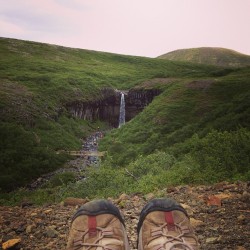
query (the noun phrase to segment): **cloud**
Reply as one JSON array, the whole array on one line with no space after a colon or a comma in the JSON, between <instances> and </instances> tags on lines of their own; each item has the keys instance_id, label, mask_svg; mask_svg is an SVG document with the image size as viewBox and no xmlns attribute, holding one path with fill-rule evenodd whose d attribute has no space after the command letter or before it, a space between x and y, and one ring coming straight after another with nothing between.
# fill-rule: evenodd
<instances>
[{"instance_id":1,"label":"cloud","mask_svg":"<svg viewBox=\"0 0 250 250\"><path fill-rule=\"evenodd\" d=\"M68 0L0 0L1 7L0 12L0 35L4 36L51 43L56 43L60 45L125 54L155 56L180 48L208 46L219 46L233 49L250 54L250 30L248 26L250 21L250 0L237 1L233 0L191 0L187 1L183 0Z\"/></svg>"},{"instance_id":2,"label":"cloud","mask_svg":"<svg viewBox=\"0 0 250 250\"><path fill-rule=\"evenodd\" d=\"M74 26L76 18L80 16L79 10L72 8L68 8L62 4L58 3L60 2L55 0L31 1L33 0L16 1L10 0L7 5L7 0L3 5L0 11L0 18L4 21L10 25L20 26L20 29L25 29L29 32L45 32L43 31L52 32L67 32L74 31Z\"/></svg>"},{"instance_id":3,"label":"cloud","mask_svg":"<svg viewBox=\"0 0 250 250\"><path fill-rule=\"evenodd\" d=\"M15 24L15 23L8 22L3 20L0 20L1 33L8 34L10 35L14 33L14 34L18 35L22 35L26 33L26 31L20 27L21 26Z\"/></svg>"}]
</instances>

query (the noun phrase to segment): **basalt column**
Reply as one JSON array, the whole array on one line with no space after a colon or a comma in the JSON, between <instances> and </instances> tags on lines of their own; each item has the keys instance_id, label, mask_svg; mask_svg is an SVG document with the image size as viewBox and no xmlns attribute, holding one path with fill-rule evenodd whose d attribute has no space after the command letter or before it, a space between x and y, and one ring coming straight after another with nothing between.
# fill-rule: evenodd
<instances>
[{"instance_id":1,"label":"basalt column","mask_svg":"<svg viewBox=\"0 0 250 250\"><path fill-rule=\"evenodd\" d=\"M112 89L105 89L101 91L99 100L87 101L80 101L80 100L72 102L65 104L66 108L73 117L75 117L86 120L92 121L99 120L103 121L108 122L111 126L118 127L119 122L120 104L120 94L116 91Z\"/></svg>"},{"instance_id":2,"label":"basalt column","mask_svg":"<svg viewBox=\"0 0 250 250\"><path fill-rule=\"evenodd\" d=\"M141 89L133 89L129 91L126 97L126 121L128 121L135 117L138 113L140 113L147 105L151 103L155 96L159 95L161 92L161 90L157 89L147 89L149 90Z\"/></svg>"},{"instance_id":3,"label":"basalt column","mask_svg":"<svg viewBox=\"0 0 250 250\"><path fill-rule=\"evenodd\" d=\"M126 122L132 119L139 113L151 102L152 102L153 98L161 93L161 91L157 89L147 89L149 90L141 89L133 89L129 91L122 91L111 89L106 89L101 91L99 100L87 101L83 101L79 100L75 101L65 104L66 108L71 115L78 118L91 121L99 120L107 122L114 127L119 127L119 117L123 125L125 122L125 112L126 114ZM121 112L119 111L121 107ZM122 112L121 117L120 116Z\"/></svg>"}]
</instances>

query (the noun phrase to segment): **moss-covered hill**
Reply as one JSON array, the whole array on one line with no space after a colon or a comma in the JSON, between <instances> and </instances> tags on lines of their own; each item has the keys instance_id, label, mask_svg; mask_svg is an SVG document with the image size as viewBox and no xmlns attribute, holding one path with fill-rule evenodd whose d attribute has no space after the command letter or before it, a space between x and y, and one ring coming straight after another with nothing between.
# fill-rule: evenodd
<instances>
[{"instance_id":1,"label":"moss-covered hill","mask_svg":"<svg viewBox=\"0 0 250 250\"><path fill-rule=\"evenodd\" d=\"M160 56L158 58L162 59L166 59L176 61L182 61L187 62L207 64L228 67L239 67L250 66L250 56L248 55L242 54L236 51L231 50L223 48L207 47L201 47L203 48L198 48L182 49L170 52Z\"/></svg>"},{"instance_id":2,"label":"moss-covered hill","mask_svg":"<svg viewBox=\"0 0 250 250\"><path fill-rule=\"evenodd\" d=\"M101 150L107 151L107 156L99 172L100 180L95 172L89 174L90 178L81 185L88 185L82 189L73 187L73 190L84 190L86 195L108 194L106 184L115 185L112 190L119 192L126 188L132 192L138 188L142 190L148 178L156 185L145 185L149 188L158 188L164 179L157 181L164 174L168 166L179 171L177 180L185 182L186 175L181 172L193 175L182 167L191 164L197 168L197 173L206 166L201 162L209 162L208 167L212 173L216 172L211 166L221 169L223 174L218 175L216 180L221 179L228 166L233 170L224 178L245 177L249 164L245 157L249 150L246 146L249 141L249 68L232 69L182 62L112 54L11 39L0 38L0 106L1 122L0 126L1 148L0 162L1 166L0 188L6 191L28 183L31 179L61 166L67 159L67 155L57 155L55 150L80 148L80 137L85 137L97 126L108 128L99 121L91 122L72 118L65 108L65 103L76 100L84 101L100 99L100 89L107 87L122 89L137 87L161 88L162 92L143 112L120 129L114 130L103 141ZM202 181L207 175L203 173L195 178L194 182ZM224 160L223 148L227 145L234 145L228 149ZM213 158L213 148L223 159ZM222 145L222 148L204 147L211 144ZM101 182L106 174L110 182ZM134 180L132 174L141 180L141 184ZM198 158L204 154L209 160ZM132 175L126 175L126 168ZM229 154L234 160L226 158ZM202 150L210 151L203 154ZM220 142L219 137L226 145ZM238 165L233 164L237 161Z\"/></svg>"},{"instance_id":3,"label":"moss-covered hill","mask_svg":"<svg viewBox=\"0 0 250 250\"><path fill-rule=\"evenodd\" d=\"M244 68L222 77L194 79L183 79L173 80L164 86L164 92L159 96L141 113L123 127L113 131L102 140L101 150L107 150L106 167L100 174L99 178L107 178L111 184L107 187L99 187L105 190L113 190L118 193L124 189L128 192L149 192L156 189L160 189L167 185L204 183L218 182L224 180L250 180L250 130L250 68ZM112 173L111 167L116 167L116 172Z\"/></svg>"}]
</instances>

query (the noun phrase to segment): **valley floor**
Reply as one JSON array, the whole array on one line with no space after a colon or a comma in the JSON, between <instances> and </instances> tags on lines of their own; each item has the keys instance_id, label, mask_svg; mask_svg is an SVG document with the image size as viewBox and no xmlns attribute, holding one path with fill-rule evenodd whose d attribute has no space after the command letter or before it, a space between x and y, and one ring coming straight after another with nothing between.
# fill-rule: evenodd
<instances>
[{"instance_id":1,"label":"valley floor","mask_svg":"<svg viewBox=\"0 0 250 250\"><path fill-rule=\"evenodd\" d=\"M223 250L230 249L245 250L250 248L250 183L239 182L235 183L228 183L224 182L210 186L187 186L169 187L163 190L158 194L154 193L143 196L139 194L129 196L123 193L118 199L111 199L120 209L124 216L130 243L131 249L136 249L136 228L140 211L147 201L160 195L174 199L181 203L188 212L201 244L201 249L211 250L219 249ZM71 205L66 201L59 204L52 204L41 206L36 206L26 203L20 204L20 206L12 207L0 206L0 227L1 243L5 242L10 239L21 238L20 248L28 250L40 250L65 249L71 219L78 206L76 200Z\"/></svg>"}]
</instances>

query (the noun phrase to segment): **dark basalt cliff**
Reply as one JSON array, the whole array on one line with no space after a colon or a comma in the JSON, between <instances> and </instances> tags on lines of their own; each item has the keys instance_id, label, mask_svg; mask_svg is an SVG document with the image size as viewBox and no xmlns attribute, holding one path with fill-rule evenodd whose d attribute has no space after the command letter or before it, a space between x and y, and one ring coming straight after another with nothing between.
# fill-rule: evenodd
<instances>
[{"instance_id":1,"label":"dark basalt cliff","mask_svg":"<svg viewBox=\"0 0 250 250\"><path fill-rule=\"evenodd\" d=\"M126 121L128 121L135 117L138 113L142 111L147 105L151 103L155 96L159 95L162 92L158 89L147 89L149 90L141 89L131 89L125 97L126 107Z\"/></svg>"},{"instance_id":2,"label":"dark basalt cliff","mask_svg":"<svg viewBox=\"0 0 250 250\"><path fill-rule=\"evenodd\" d=\"M101 92L100 99L93 101L76 101L69 103L65 105L67 109L73 117L77 117L82 119L87 120L93 121L99 119L107 122L114 127L118 127L119 116L120 102L121 95L120 91L112 89L103 89ZM134 117L140 112L151 102L152 102L153 98L161 93L161 91L157 89L151 89L147 90L143 89L133 89L129 91L123 91L125 95L126 122L130 120Z\"/></svg>"}]
</instances>

